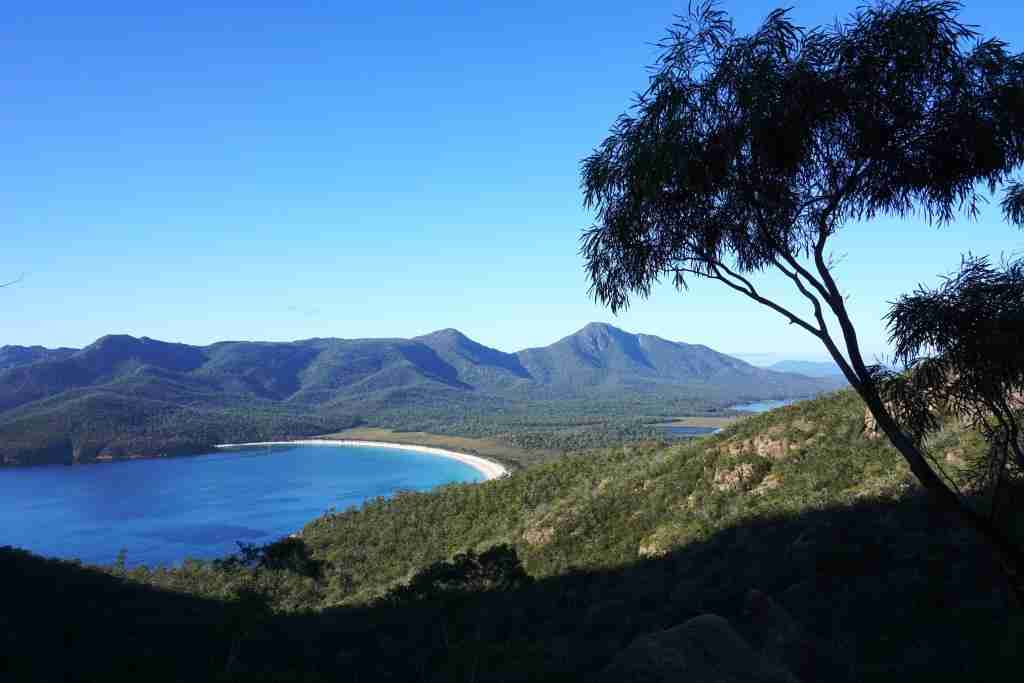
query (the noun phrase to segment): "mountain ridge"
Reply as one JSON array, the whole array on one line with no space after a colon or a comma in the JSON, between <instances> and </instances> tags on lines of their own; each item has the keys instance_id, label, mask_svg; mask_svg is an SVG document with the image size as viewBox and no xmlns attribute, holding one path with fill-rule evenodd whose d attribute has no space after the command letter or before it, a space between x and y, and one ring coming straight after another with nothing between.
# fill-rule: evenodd
<instances>
[{"instance_id":1,"label":"mountain ridge","mask_svg":"<svg viewBox=\"0 0 1024 683\"><path fill-rule=\"evenodd\" d=\"M34 462L33 451L54 449L74 459L106 453L189 450L229 439L297 435L336 430L393 411L463 416L468 412L483 413L504 406L536 406L538 402L623 401L638 397L697 398L724 406L730 401L809 396L834 387L835 382L757 368L709 348L628 332L604 323L592 323L550 345L508 353L482 345L450 327L413 338L354 339L324 338L286 342L228 341L196 346L127 335L106 335L75 353L60 352L48 360L45 351L22 355L35 361L0 370L0 463ZM277 427L267 431L268 414L274 414ZM230 430L218 429L219 423L234 425Z\"/></svg>"},{"instance_id":2,"label":"mountain ridge","mask_svg":"<svg viewBox=\"0 0 1024 683\"><path fill-rule=\"evenodd\" d=\"M80 350L66 347L50 348L37 345L31 346L5 345L0 347L0 371L45 360L59 360L70 356Z\"/></svg>"}]
</instances>

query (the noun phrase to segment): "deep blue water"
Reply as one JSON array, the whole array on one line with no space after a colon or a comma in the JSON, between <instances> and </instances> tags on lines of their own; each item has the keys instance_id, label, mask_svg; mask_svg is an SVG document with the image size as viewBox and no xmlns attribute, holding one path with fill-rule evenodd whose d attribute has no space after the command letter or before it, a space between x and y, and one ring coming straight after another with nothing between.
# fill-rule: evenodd
<instances>
[{"instance_id":1,"label":"deep blue water","mask_svg":"<svg viewBox=\"0 0 1024 683\"><path fill-rule=\"evenodd\" d=\"M44 555L100 563L112 563L123 548L129 565L171 565L187 558L211 559L238 551L236 542L267 543L297 530L332 507L340 510L398 490L424 490L450 482L477 482L484 478L476 469L452 459L399 449L325 445L283 445L229 449L196 457L138 460L69 467L51 466L0 469L0 545L13 545Z\"/></svg>"},{"instance_id":2,"label":"deep blue water","mask_svg":"<svg viewBox=\"0 0 1024 683\"><path fill-rule=\"evenodd\" d=\"M764 412L787 405L794 403L802 399L787 399L783 400L769 400L740 404L729 406L730 409L757 413Z\"/></svg>"}]
</instances>

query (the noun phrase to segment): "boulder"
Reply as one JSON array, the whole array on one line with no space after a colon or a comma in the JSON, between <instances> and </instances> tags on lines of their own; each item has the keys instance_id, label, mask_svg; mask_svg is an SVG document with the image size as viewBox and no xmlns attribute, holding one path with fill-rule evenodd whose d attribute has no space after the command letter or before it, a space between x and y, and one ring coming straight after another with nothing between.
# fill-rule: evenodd
<instances>
[{"instance_id":1,"label":"boulder","mask_svg":"<svg viewBox=\"0 0 1024 683\"><path fill-rule=\"evenodd\" d=\"M673 628L640 636L616 656L612 662L602 673L601 680L606 682L669 683L799 683L792 674L761 656L734 630L727 620L717 615L705 614L691 619Z\"/></svg>"},{"instance_id":2,"label":"boulder","mask_svg":"<svg viewBox=\"0 0 1024 683\"><path fill-rule=\"evenodd\" d=\"M842 672L848 668L843 666L838 655L830 645L806 632L800 624L792 618L788 612L769 596L757 590L751 590L746 597L746 608L754 638L759 642L762 653L767 658L793 672L803 680L812 681L843 681Z\"/></svg>"}]
</instances>

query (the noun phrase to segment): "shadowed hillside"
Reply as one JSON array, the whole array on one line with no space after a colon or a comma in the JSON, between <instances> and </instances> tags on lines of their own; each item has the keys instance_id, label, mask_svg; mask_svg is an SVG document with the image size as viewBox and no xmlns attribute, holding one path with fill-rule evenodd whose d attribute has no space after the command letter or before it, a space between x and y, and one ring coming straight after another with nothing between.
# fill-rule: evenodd
<instances>
[{"instance_id":1,"label":"shadowed hillside","mask_svg":"<svg viewBox=\"0 0 1024 683\"><path fill-rule=\"evenodd\" d=\"M802 681L1003 680L1002 673L1019 666L1024 623L1008 606L1000 575L971 534L926 503L888 445L864 436L863 407L848 391L753 417L701 442L673 446L651 443L564 458L480 485L453 485L430 493L401 495L313 521L297 538L229 562L189 563L180 569L94 572L9 551L0 552L3 585L20 587L6 602L13 627L1 645L25 680L60 680L72 660L82 681L131 669L146 679L298 680L565 681L611 680L601 672L636 660L656 635L708 612L723 615L752 648ZM979 445L953 425L935 443L942 457L958 458ZM68 614L54 633L50 614ZM506 543L516 554L485 550Z\"/></svg>"}]
</instances>

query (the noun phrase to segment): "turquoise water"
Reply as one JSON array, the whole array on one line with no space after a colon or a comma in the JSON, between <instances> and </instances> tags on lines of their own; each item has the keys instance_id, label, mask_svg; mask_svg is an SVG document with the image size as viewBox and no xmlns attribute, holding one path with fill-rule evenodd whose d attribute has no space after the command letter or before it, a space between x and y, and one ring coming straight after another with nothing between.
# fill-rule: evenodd
<instances>
[{"instance_id":1,"label":"turquoise water","mask_svg":"<svg viewBox=\"0 0 1024 683\"><path fill-rule=\"evenodd\" d=\"M412 451L387 448L322 445L281 445L227 449L196 457L137 460L70 467L54 466L0 469L0 545L13 545L44 555L97 563L111 563L124 548L128 565L172 565L188 557L208 559L237 551L236 541L263 544L292 533L332 507L339 510L401 490L426 490L444 483L482 481L482 473L456 460Z\"/></svg>"},{"instance_id":2,"label":"turquoise water","mask_svg":"<svg viewBox=\"0 0 1024 683\"><path fill-rule=\"evenodd\" d=\"M754 412L764 412L788 405L796 402L802 399L787 399L783 400L767 400L755 402L740 404L729 406L730 409L741 411Z\"/></svg>"}]
</instances>

